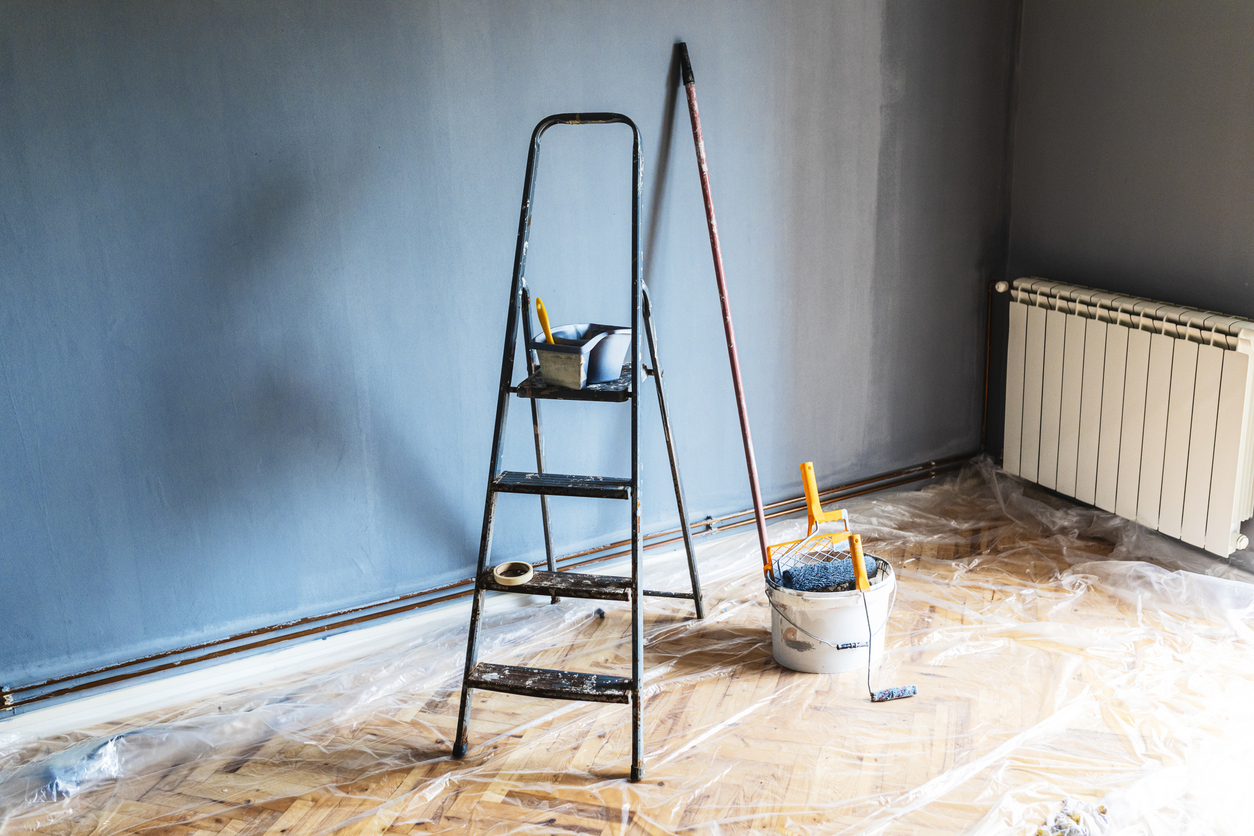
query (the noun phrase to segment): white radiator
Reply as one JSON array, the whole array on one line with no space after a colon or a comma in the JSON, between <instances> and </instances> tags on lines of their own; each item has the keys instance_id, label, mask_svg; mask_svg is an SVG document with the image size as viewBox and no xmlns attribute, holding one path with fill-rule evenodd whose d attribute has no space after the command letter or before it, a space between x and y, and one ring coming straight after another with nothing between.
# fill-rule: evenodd
<instances>
[{"instance_id":1,"label":"white radiator","mask_svg":"<svg viewBox=\"0 0 1254 836\"><path fill-rule=\"evenodd\" d=\"M1239 528L1254 512L1254 321L1035 278L1020 278L1012 285L1007 365L1003 466L1006 471L1225 557L1248 545Z\"/></svg>"}]
</instances>

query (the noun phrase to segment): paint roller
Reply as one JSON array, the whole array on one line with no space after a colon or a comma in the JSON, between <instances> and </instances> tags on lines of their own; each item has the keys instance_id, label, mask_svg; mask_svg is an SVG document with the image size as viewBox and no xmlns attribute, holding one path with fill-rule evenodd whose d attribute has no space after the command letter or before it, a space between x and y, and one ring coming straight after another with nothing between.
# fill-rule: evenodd
<instances>
[{"instance_id":1,"label":"paint roller","mask_svg":"<svg viewBox=\"0 0 1254 836\"><path fill-rule=\"evenodd\" d=\"M882 702L911 697L917 695L917 688L913 685L892 687L878 691L873 690L871 686L871 670L872 664L871 639L873 632L866 592L871 588L865 566L865 559L859 534L852 534L850 538L851 561L856 577L856 586L862 597L868 630L868 652L867 687L872 702Z\"/></svg>"}]
</instances>

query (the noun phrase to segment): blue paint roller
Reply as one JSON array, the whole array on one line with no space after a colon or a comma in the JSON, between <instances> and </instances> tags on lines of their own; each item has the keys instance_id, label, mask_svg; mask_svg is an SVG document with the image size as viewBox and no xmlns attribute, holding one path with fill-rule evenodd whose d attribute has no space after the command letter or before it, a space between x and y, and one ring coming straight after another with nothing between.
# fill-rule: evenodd
<instances>
[{"instance_id":1,"label":"blue paint roller","mask_svg":"<svg viewBox=\"0 0 1254 836\"><path fill-rule=\"evenodd\" d=\"M834 592L849 591L855 588L856 580L852 559L848 557L821 563L807 564L787 569L782 573L780 585L786 588L804 592ZM875 577L878 567L874 557L864 556L864 569L868 577Z\"/></svg>"},{"instance_id":2,"label":"blue paint roller","mask_svg":"<svg viewBox=\"0 0 1254 836\"><path fill-rule=\"evenodd\" d=\"M866 594L870 587L869 581L864 569L864 559L860 536L855 534L850 537L850 543L854 569L857 574L856 585L861 595L867 622L868 634L868 652L867 685L872 702L882 702L911 697L917 694L917 686L898 686L876 691L871 688L871 643L870 638L873 634Z\"/></svg>"}]
</instances>

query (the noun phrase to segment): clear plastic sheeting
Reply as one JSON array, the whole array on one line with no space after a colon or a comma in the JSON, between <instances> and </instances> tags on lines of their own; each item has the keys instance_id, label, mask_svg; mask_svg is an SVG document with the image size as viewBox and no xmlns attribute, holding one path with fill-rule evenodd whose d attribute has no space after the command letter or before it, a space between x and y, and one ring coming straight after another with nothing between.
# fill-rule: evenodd
<instances>
[{"instance_id":1,"label":"clear plastic sheeting","mask_svg":"<svg viewBox=\"0 0 1254 836\"><path fill-rule=\"evenodd\" d=\"M629 784L630 720L627 706L552 701L476 692L467 758L450 760L467 626L461 620L348 665L67 736L9 744L0 751L0 833L109 834L155 831L168 834L595 833L912 833L1034 834L1074 811L1088 834L1249 834L1254 821L1254 587L1240 570L1094 509L1080 508L1015 482L984 463L920 491L878 495L848 503L855 531L892 564L900 584L883 660L871 677L876 688L915 683L918 697L875 705L868 700L864 670L821 676L782 670L771 657L769 611L752 533L702 543L700 558L709 616L696 622L682 601L651 599L648 603L645 717L646 779ZM622 604L576 601L493 612L491 595L481 660L611 673L630 669L630 613ZM649 587L682 589L687 579L681 555L649 559ZM774 542L798 537L804 520L772 526Z\"/></svg>"}]
</instances>

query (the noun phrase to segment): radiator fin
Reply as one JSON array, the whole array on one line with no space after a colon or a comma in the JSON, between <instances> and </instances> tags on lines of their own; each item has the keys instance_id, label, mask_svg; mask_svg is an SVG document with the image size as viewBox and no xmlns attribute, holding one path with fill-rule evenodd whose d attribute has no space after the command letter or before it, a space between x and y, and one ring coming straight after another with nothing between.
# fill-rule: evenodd
<instances>
[{"instance_id":1,"label":"radiator fin","mask_svg":"<svg viewBox=\"0 0 1254 836\"><path fill-rule=\"evenodd\" d=\"M1044 486L1054 490L1057 481L1064 356L1064 345L1067 314L1051 310L1046 315L1044 357L1042 384L1042 412L1040 434L1040 451L1038 469L1038 482Z\"/></svg>"},{"instance_id":2,"label":"radiator fin","mask_svg":"<svg viewBox=\"0 0 1254 836\"><path fill-rule=\"evenodd\" d=\"M1025 356L1023 408L1023 423L1020 462L1020 476L1037 482L1040 444L1042 389L1045 349L1045 309L1038 307L1028 308Z\"/></svg>"},{"instance_id":3,"label":"radiator fin","mask_svg":"<svg viewBox=\"0 0 1254 836\"><path fill-rule=\"evenodd\" d=\"M1177 341L1174 347L1173 369L1169 399L1169 408L1162 487L1159 530L1173 537L1180 537L1184 506L1185 486L1189 452L1189 440L1192 423L1192 409L1199 345L1186 341Z\"/></svg>"},{"instance_id":4,"label":"radiator fin","mask_svg":"<svg viewBox=\"0 0 1254 836\"><path fill-rule=\"evenodd\" d=\"M1174 338L1161 334L1153 334L1150 339L1150 353L1147 373L1145 413L1136 518L1139 523L1151 528L1158 528L1164 465L1173 354Z\"/></svg>"},{"instance_id":5,"label":"radiator fin","mask_svg":"<svg viewBox=\"0 0 1254 836\"><path fill-rule=\"evenodd\" d=\"M1062 380L1056 490L1074 497L1076 489L1085 350L1085 320L1077 316L1067 316L1066 322Z\"/></svg>"},{"instance_id":6,"label":"radiator fin","mask_svg":"<svg viewBox=\"0 0 1254 836\"><path fill-rule=\"evenodd\" d=\"M1021 442L1023 418L1024 367L1026 338L1027 306L1023 304L1011 304L1007 356L1006 406L1003 456L1003 468L1013 475L1021 475Z\"/></svg>"},{"instance_id":7,"label":"radiator fin","mask_svg":"<svg viewBox=\"0 0 1254 836\"><path fill-rule=\"evenodd\" d=\"M1210 497L1205 535L1205 549L1214 552L1229 548L1232 533L1230 524L1238 502L1237 477L1241 464L1242 425L1246 409L1250 363L1250 356L1234 351L1224 351L1214 445L1214 462L1209 489Z\"/></svg>"},{"instance_id":8,"label":"radiator fin","mask_svg":"<svg viewBox=\"0 0 1254 836\"><path fill-rule=\"evenodd\" d=\"M1077 486L1075 496L1082 501L1091 504L1095 503L1103 377L1105 360L1106 324L1095 320L1088 320L1086 326L1085 350L1081 410L1081 420L1077 469Z\"/></svg>"},{"instance_id":9,"label":"radiator fin","mask_svg":"<svg viewBox=\"0 0 1254 836\"><path fill-rule=\"evenodd\" d=\"M1128 339L1128 328L1117 324L1107 325L1104 375L1101 393L1101 411L1095 505L1104 510L1114 512L1117 486L1120 439L1122 426Z\"/></svg>"},{"instance_id":10,"label":"radiator fin","mask_svg":"<svg viewBox=\"0 0 1254 836\"><path fill-rule=\"evenodd\" d=\"M1124 379L1123 414L1120 443L1118 484L1114 511L1125 518L1136 519L1137 513L1142 459L1151 335L1148 331L1134 329L1129 332L1125 375Z\"/></svg>"},{"instance_id":11,"label":"radiator fin","mask_svg":"<svg viewBox=\"0 0 1254 836\"><path fill-rule=\"evenodd\" d=\"M1189 443L1189 456L1186 479L1184 509L1180 538L1186 542L1200 547L1205 545L1205 533L1214 451L1215 435L1224 352L1215 346L1199 346L1197 370L1194 392L1192 426Z\"/></svg>"}]
</instances>

